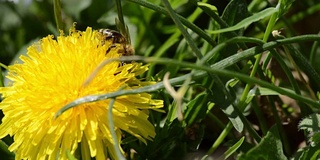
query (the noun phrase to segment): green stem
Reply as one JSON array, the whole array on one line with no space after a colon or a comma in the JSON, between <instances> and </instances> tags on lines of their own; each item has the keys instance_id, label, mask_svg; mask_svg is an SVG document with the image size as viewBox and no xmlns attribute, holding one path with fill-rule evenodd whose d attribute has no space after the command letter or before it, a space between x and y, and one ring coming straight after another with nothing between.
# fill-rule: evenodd
<instances>
[{"instance_id":1,"label":"green stem","mask_svg":"<svg viewBox=\"0 0 320 160\"><path fill-rule=\"evenodd\" d=\"M319 41L315 41L312 46L311 52L310 55L309 61L311 65L311 66L315 66L316 58L316 53L318 52L316 52L319 46ZM320 32L317 34L320 35Z\"/></svg>"},{"instance_id":2,"label":"green stem","mask_svg":"<svg viewBox=\"0 0 320 160\"><path fill-rule=\"evenodd\" d=\"M190 2L199 7L208 15L216 21L221 27L222 28L227 28L230 26L222 19L221 19L217 13L212 11L211 9L205 6L198 5L198 0L190 0ZM233 32L230 32L233 37L239 36L238 35L235 31L231 31Z\"/></svg>"},{"instance_id":3,"label":"green stem","mask_svg":"<svg viewBox=\"0 0 320 160\"><path fill-rule=\"evenodd\" d=\"M57 30L64 30L64 25L62 20L61 11L61 4L60 0L55 0L53 1L54 3L54 14L57 27Z\"/></svg>"},{"instance_id":4,"label":"green stem","mask_svg":"<svg viewBox=\"0 0 320 160\"><path fill-rule=\"evenodd\" d=\"M9 151L8 149L8 145L4 142L1 140L0 141L0 147L1 151L5 152L6 156L7 155L9 156L7 158L11 160L12 159L14 159L15 155L14 153Z\"/></svg>"},{"instance_id":5,"label":"green stem","mask_svg":"<svg viewBox=\"0 0 320 160\"><path fill-rule=\"evenodd\" d=\"M8 70L8 66L4 65L6 64L0 63L0 67L2 67L6 69L7 70Z\"/></svg>"},{"instance_id":6,"label":"green stem","mask_svg":"<svg viewBox=\"0 0 320 160\"><path fill-rule=\"evenodd\" d=\"M229 133L232 129L233 127L232 123L229 122L227 125L216 140L215 141L214 143L207 153L207 155L211 154L212 153L218 148L225 138Z\"/></svg>"},{"instance_id":7,"label":"green stem","mask_svg":"<svg viewBox=\"0 0 320 160\"><path fill-rule=\"evenodd\" d=\"M109 105L108 112L109 129L113 140L114 141L114 145L113 146L116 153L116 159L121 160L126 160L124 156L122 154L119 148L120 145L118 144L118 140L117 136L115 132L115 129L113 119L113 112L112 114L113 107L115 100L115 98L111 98Z\"/></svg>"},{"instance_id":8,"label":"green stem","mask_svg":"<svg viewBox=\"0 0 320 160\"><path fill-rule=\"evenodd\" d=\"M163 44L155 53L153 56L156 57L161 57L168 49L179 41L179 38L181 34L181 32L176 32L170 36ZM196 17L198 17L201 13L198 8L197 8L195 12L194 12L187 18L187 22L191 23L195 21ZM147 75L147 77L152 77L153 74L154 76L155 65L150 65ZM178 17L180 16L178 15L177 15ZM183 20L181 19L180 19L181 21ZM212 43L211 45L213 45Z\"/></svg>"},{"instance_id":9,"label":"green stem","mask_svg":"<svg viewBox=\"0 0 320 160\"><path fill-rule=\"evenodd\" d=\"M186 40L188 44L192 50L195 54L198 59L202 58L203 56L200 51L196 45L193 41L190 35L189 35L179 19L176 14L177 13L174 13L173 9L170 4L167 0L162 0L162 1L170 16L176 25L179 30Z\"/></svg>"},{"instance_id":10,"label":"green stem","mask_svg":"<svg viewBox=\"0 0 320 160\"><path fill-rule=\"evenodd\" d=\"M124 25L120 27L126 26L125 25L125 21L124 23L122 8L121 4L121 0L115 0L115 3L117 8L118 18L121 24L122 24ZM126 28L121 28L123 30Z\"/></svg>"},{"instance_id":11,"label":"green stem","mask_svg":"<svg viewBox=\"0 0 320 160\"><path fill-rule=\"evenodd\" d=\"M2 67L7 70L9 69L8 66L4 65L6 64L0 63L0 87L4 87L4 82L5 76L4 78L2 70L1 67Z\"/></svg>"},{"instance_id":12,"label":"green stem","mask_svg":"<svg viewBox=\"0 0 320 160\"><path fill-rule=\"evenodd\" d=\"M126 39L129 40L130 43L130 37L128 32L127 31L125 23L123 16L122 8L121 4L121 0L115 0L115 2L117 9L118 17L118 21L116 18L116 23L117 27L124 36L125 34Z\"/></svg>"},{"instance_id":13,"label":"green stem","mask_svg":"<svg viewBox=\"0 0 320 160\"><path fill-rule=\"evenodd\" d=\"M213 57L216 53L217 55L219 51L226 47L230 44L234 43L243 42L256 43L262 45L264 42L262 40L254 38L244 37L236 37L232 38L224 42L219 44L210 51L209 53L205 54L205 56L197 63L202 64L203 64L207 61L209 61L211 57Z\"/></svg>"},{"instance_id":14,"label":"green stem","mask_svg":"<svg viewBox=\"0 0 320 160\"><path fill-rule=\"evenodd\" d=\"M263 39L264 42L267 42L269 36L276 21L277 15L279 13L275 12L271 17L269 22L265 33ZM247 98L249 92L252 86L252 84L248 83L245 87L242 95L240 99L239 106L241 110L244 110L246 106L245 107L245 102ZM255 62L253 66L253 68L250 74L250 77L254 77L256 74L259 67L259 64L261 60L262 54L258 54L257 56L256 54Z\"/></svg>"}]
</instances>

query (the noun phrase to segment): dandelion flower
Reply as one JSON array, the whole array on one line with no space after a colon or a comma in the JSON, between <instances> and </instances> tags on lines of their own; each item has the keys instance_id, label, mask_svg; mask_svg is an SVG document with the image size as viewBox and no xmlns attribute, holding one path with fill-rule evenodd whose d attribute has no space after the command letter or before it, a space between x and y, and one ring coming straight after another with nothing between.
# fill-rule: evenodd
<instances>
[{"instance_id":1,"label":"dandelion flower","mask_svg":"<svg viewBox=\"0 0 320 160\"><path fill-rule=\"evenodd\" d=\"M4 99L0 104L0 108L5 115L0 126L0 138L10 135L14 137L14 142L9 146L9 150L15 153L18 160L23 159L38 160L47 159L67 159L66 154L67 149L74 155L76 150L80 150L82 159L89 159L94 156L97 160L103 160L116 157L113 147L114 141L110 134L107 112L110 100L106 100L82 104L68 110L56 119L54 117L57 111L67 104L78 98L95 94L103 94L116 91L121 88L131 89L154 83L150 81L143 82L136 77L147 70L148 66L135 62L124 64L120 62L112 62L103 67L87 86L83 86L84 82L98 65L104 60L119 57L118 47L113 47L106 55L106 50L111 46L110 42L101 43L101 33L88 27L85 32L77 31L72 27L68 36L62 34L55 39L51 36L46 37L28 48L27 56L21 56L22 63L10 66L7 78L11 81L9 86L0 88L0 92ZM163 107L163 101L152 99L151 95L147 93L118 96L112 110L118 144L121 140L121 130L129 133L145 143L155 136L154 126L148 121L148 109L157 109Z\"/></svg>"}]
</instances>

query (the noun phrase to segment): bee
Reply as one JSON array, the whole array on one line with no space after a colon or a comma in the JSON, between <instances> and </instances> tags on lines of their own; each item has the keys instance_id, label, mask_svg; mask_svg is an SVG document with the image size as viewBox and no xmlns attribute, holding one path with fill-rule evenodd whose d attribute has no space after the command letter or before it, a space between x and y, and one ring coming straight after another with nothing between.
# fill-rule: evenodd
<instances>
[{"instance_id":1,"label":"bee","mask_svg":"<svg viewBox=\"0 0 320 160\"><path fill-rule=\"evenodd\" d=\"M103 42L106 41L111 41L111 44L107 50L106 53L107 55L110 51L110 50L117 47L116 44L119 44L121 48L117 51L123 56L127 56L134 55L135 52L133 48L130 43L130 39L129 41L124 35L117 31L109 29L99 29L99 31L103 36L104 39Z\"/></svg>"}]
</instances>

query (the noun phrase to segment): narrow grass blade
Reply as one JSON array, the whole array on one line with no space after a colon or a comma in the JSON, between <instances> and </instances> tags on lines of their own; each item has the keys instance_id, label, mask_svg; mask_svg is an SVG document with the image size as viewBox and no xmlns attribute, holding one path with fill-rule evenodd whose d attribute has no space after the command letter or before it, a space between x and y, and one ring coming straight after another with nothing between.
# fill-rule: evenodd
<instances>
[{"instance_id":1,"label":"narrow grass blade","mask_svg":"<svg viewBox=\"0 0 320 160\"><path fill-rule=\"evenodd\" d=\"M259 13L254 14L251 16L245 19L233 26L226 28L218 30L212 31L208 31L208 33L215 34L227 32L234 31L240 29L249 25L254 22L258 21L269 16L278 11L279 10L273 7L271 7L264 10L259 12Z\"/></svg>"}]
</instances>

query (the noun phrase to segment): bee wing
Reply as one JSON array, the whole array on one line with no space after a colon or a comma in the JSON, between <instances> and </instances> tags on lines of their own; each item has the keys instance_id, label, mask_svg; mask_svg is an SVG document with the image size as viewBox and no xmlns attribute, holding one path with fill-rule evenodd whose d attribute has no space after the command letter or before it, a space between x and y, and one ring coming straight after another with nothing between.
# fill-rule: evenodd
<instances>
[{"instance_id":1,"label":"bee wing","mask_svg":"<svg viewBox=\"0 0 320 160\"><path fill-rule=\"evenodd\" d=\"M125 39L126 37L126 42L127 44L131 44L131 40L129 31L128 26L123 24L123 23L120 22L118 18L115 18L116 25L121 34L124 35Z\"/></svg>"},{"instance_id":2,"label":"bee wing","mask_svg":"<svg viewBox=\"0 0 320 160\"><path fill-rule=\"evenodd\" d=\"M126 31L124 35L125 36L127 40L127 44L130 44L131 46L131 40L128 27L126 24L125 27Z\"/></svg>"}]
</instances>

